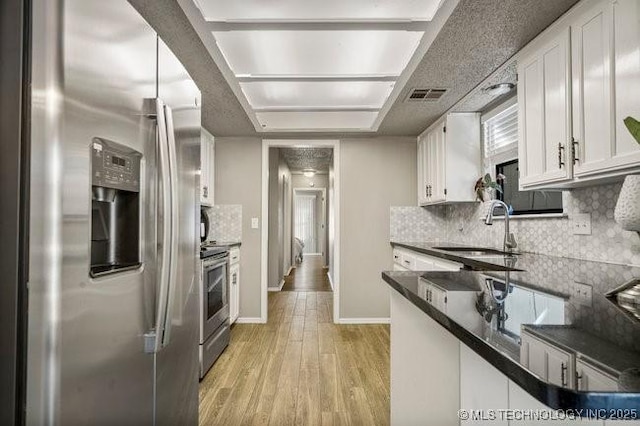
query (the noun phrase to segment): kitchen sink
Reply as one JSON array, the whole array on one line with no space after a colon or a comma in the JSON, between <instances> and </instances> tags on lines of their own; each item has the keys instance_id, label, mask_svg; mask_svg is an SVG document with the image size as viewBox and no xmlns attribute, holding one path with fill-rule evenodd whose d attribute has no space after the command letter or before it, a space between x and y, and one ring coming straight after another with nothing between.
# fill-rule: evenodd
<instances>
[{"instance_id":1,"label":"kitchen sink","mask_svg":"<svg viewBox=\"0 0 640 426\"><path fill-rule=\"evenodd\" d=\"M500 250L488 248L470 247L464 247L460 246L452 247L432 247L435 249L446 251L454 252L458 255L465 257L495 257L507 255L516 255L519 253L510 253L504 252Z\"/></svg>"}]
</instances>

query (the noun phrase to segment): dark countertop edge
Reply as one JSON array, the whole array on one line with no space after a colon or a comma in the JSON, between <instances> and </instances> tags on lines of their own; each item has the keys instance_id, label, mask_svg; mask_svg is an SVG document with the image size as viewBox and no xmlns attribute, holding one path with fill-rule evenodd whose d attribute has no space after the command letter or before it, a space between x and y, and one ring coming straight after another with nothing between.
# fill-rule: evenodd
<instances>
[{"instance_id":1,"label":"dark countertop edge","mask_svg":"<svg viewBox=\"0 0 640 426\"><path fill-rule=\"evenodd\" d=\"M390 245L400 247L432 256L459 263L473 270L480 271L511 271L522 272L522 270L517 268L510 268L500 265L470 258L456 255L455 252L449 252L432 248L419 247L406 243L390 241Z\"/></svg>"},{"instance_id":2,"label":"dark countertop edge","mask_svg":"<svg viewBox=\"0 0 640 426\"><path fill-rule=\"evenodd\" d=\"M542 381L517 362L509 358L429 304L424 300L407 289L386 272L382 272L382 279L418 308L441 325L468 347L492 365L511 380L540 402L554 409L568 410L591 409L603 409L607 410L622 409L637 409L640 405L640 393L606 392L581 392L564 388ZM608 410L603 418L609 418L611 414Z\"/></svg>"},{"instance_id":3,"label":"dark countertop edge","mask_svg":"<svg viewBox=\"0 0 640 426\"><path fill-rule=\"evenodd\" d=\"M214 245L211 246L214 247L228 247L241 246L242 242L240 241L232 241L228 242L222 241L223 242L218 242Z\"/></svg>"}]
</instances>

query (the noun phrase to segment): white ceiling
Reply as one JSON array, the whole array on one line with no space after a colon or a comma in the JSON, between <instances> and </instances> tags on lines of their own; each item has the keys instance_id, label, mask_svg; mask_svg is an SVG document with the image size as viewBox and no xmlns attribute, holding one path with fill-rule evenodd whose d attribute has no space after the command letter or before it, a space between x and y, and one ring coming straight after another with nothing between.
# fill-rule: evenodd
<instances>
[{"instance_id":1,"label":"white ceiling","mask_svg":"<svg viewBox=\"0 0 640 426\"><path fill-rule=\"evenodd\" d=\"M220 52L231 85L239 88L236 93L257 130L262 132L313 131L375 131L392 102L395 82L407 80L408 64L419 61L424 51L416 53L442 0L311 0L307 1L293 0L194 0Z\"/></svg>"}]
</instances>

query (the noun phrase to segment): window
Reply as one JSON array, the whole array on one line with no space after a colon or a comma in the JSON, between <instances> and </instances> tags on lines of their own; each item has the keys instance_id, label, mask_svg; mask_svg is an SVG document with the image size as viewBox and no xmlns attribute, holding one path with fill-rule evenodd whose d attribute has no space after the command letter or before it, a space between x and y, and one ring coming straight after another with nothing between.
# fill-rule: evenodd
<instances>
[{"instance_id":1,"label":"window","mask_svg":"<svg viewBox=\"0 0 640 426\"><path fill-rule=\"evenodd\" d=\"M518 133L518 111L515 96L483 116L482 123L482 128L485 162L485 166L495 176L502 176L502 179L496 179L503 192L497 194L498 198L511 207L511 215L525 215L555 213L563 213L562 195L560 192L538 191L520 191L517 153Z\"/></svg>"},{"instance_id":2,"label":"window","mask_svg":"<svg viewBox=\"0 0 640 426\"><path fill-rule=\"evenodd\" d=\"M502 193L498 193L498 198L503 201L512 208L511 215L522 215L554 213L563 213L562 192L538 191L519 191L519 182L518 159L496 165L496 176L504 175L504 178L497 180L502 189Z\"/></svg>"}]
</instances>

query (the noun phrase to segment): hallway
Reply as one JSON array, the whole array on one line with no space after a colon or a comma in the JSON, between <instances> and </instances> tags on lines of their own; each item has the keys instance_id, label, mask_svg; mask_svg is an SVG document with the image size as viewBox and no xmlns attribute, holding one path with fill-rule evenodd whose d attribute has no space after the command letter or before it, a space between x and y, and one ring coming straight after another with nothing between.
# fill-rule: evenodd
<instances>
[{"instance_id":1,"label":"hallway","mask_svg":"<svg viewBox=\"0 0 640 426\"><path fill-rule=\"evenodd\" d=\"M389 325L334 325L331 318L333 294L329 292L299 292L277 292L269 294L269 318L267 324L237 324L232 327L231 343L200 384L200 425L389 425Z\"/></svg>"},{"instance_id":2,"label":"hallway","mask_svg":"<svg viewBox=\"0 0 640 426\"><path fill-rule=\"evenodd\" d=\"M332 290L327 274L328 270L323 264L323 256L319 255L307 255L301 263L297 265L285 279L285 283L281 291L312 291L331 292Z\"/></svg>"}]
</instances>

